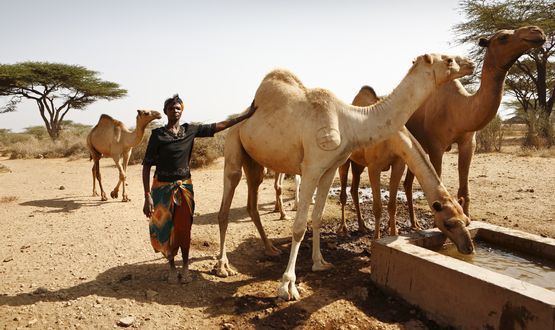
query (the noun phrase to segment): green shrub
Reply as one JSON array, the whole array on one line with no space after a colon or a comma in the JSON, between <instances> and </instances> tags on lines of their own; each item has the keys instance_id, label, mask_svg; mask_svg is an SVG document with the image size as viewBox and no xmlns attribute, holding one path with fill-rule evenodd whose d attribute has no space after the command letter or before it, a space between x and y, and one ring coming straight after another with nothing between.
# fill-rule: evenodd
<instances>
[{"instance_id":1,"label":"green shrub","mask_svg":"<svg viewBox=\"0 0 555 330\"><path fill-rule=\"evenodd\" d=\"M476 137L476 152L482 152L482 153L495 151L497 152L501 151L503 137L502 122L500 115L496 115L496 117L481 130L477 132Z\"/></svg>"}]
</instances>

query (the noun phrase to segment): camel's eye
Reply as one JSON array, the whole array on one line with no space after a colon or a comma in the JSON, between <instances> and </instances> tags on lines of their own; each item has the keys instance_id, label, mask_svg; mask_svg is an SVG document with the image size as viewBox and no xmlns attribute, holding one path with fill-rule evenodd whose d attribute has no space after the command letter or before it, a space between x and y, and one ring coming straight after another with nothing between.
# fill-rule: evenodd
<instances>
[{"instance_id":1,"label":"camel's eye","mask_svg":"<svg viewBox=\"0 0 555 330\"><path fill-rule=\"evenodd\" d=\"M499 37L499 41L502 43L504 43L508 41L509 35L503 35Z\"/></svg>"}]
</instances>

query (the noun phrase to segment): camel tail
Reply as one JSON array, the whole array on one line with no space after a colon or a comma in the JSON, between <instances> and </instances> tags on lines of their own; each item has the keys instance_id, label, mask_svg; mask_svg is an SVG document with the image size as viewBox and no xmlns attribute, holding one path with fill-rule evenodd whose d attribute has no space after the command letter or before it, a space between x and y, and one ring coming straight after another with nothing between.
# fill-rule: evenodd
<instances>
[{"instance_id":1,"label":"camel tail","mask_svg":"<svg viewBox=\"0 0 555 330\"><path fill-rule=\"evenodd\" d=\"M96 159L100 159L102 156L102 154L97 150L94 147L91 140L92 130L87 137L87 146L89 150L89 157L90 155L89 161L90 161L96 158Z\"/></svg>"}]
</instances>

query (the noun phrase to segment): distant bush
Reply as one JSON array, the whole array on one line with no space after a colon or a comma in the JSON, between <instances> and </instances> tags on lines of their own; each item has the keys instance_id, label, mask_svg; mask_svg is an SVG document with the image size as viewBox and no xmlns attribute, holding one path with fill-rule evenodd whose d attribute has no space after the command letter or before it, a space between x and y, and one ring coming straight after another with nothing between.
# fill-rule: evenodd
<instances>
[{"instance_id":1,"label":"distant bush","mask_svg":"<svg viewBox=\"0 0 555 330\"><path fill-rule=\"evenodd\" d=\"M56 141L51 140L44 127L36 126L26 128L23 133L1 132L2 136L0 148L2 155L7 155L12 159L45 158L53 158L70 157L75 158L86 157L88 154L86 143L86 135L90 129L90 126L80 124L76 124L70 121L63 121L64 128L59 137Z\"/></svg>"},{"instance_id":2,"label":"distant bush","mask_svg":"<svg viewBox=\"0 0 555 330\"><path fill-rule=\"evenodd\" d=\"M20 133L14 133L5 129L0 129L0 155L8 156L11 159L56 158L68 157L72 160L89 157L89 152L86 143L86 138L92 127L68 121L64 123L64 129L57 140L52 141L44 127L36 126L26 128L24 132ZM216 134L215 138L201 138L195 139L191 162L190 164L193 169L211 164L216 159L223 156L223 149L225 141L225 132ZM142 142L133 149L129 162L130 165L142 163L150 136L151 130L159 126L152 122L146 129Z\"/></svg>"},{"instance_id":3,"label":"distant bush","mask_svg":"<svg viewBox=\"0 0 555 330\"><path fill-rule=\"evenodd\" d=\"M496 151L497 152L501 151L503 136L504 134L502 128L502 121L499 115L495 115L497 116L481 130L476 134L476 152L482 152L480 153L491 152Z\"/></svg>"},{"instance_id":4,"label":"distant bush","mask_svg":"<svg viewBox=\"0 0 555 330\"><path fill-rule=\"evenodd\" d=\"M226 134L224 130L224 132L216 134L213 138L203 138L195 139L193 150L190 163L191 168L197 168L209 165L215 160L223 155L223 151L225 143L225 138Z\"/></svg>"}]
</instances>

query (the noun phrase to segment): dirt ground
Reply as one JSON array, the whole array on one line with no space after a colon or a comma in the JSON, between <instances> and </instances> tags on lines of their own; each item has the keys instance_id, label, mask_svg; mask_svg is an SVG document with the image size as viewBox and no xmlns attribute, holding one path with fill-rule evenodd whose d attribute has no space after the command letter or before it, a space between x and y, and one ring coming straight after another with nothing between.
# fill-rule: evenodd
<instances>
[{"instance_id":1,"label":"dirt ground","mask_svg":"<svg viewBox=\"0 0 555 330\"><path fill-rule=\"evenodd\" d=\"M297 281L303 298L297 302L287 302L276 299L277 288L289 255L291 220L278 220L278 214L272 213L274 200L273 179L267 179L261 187L260 208L267 234L283 252L282 256L270 258L264 255L258 234L246 211L246 184L243 178L236 192L230 216L227 240L230 261L240 274L227 278L218 278L212 272L219 246L217 216L222 192L223 160L210 167L193 171L197 205L190 264L194 279L191 284L171 285L165 282L168 265L150 246L147 221L141 212L143 200L140 166L130 166L128 190L131 201L127 204L115 199L102 203L98 197L91 197L91 163L85 160L50 159L14 160L0 159L0 163L12 171L0 174L0 309L0 325L4 328L100 329L117 328L120 321L127 319L135 329L266 329L270 328L351 329L429 329L440 328L416 307L405 304L401 299L383 293L370 281L370 236L357 234L354 213L349 204L349 228L352 232L349 238L337 238L334 232L339 220L340 210L337 198L329 197L324 218L323 255L336 266L325 273L311 273L310 232L306 235L297 263ZM522 157L512 153L477 154L470 169L471 218L555 238L555 159L534 156ZM448 153L444 160L444 182L451 193L457 193L456 153ZM108 192L113 188L117 176L110 160L102 160L101 169ZM431 214L423 199L416 205L422 226L431 227ZM405 205L399 205L399 226L406 232L408 220ZM292 208L293 189L289 179L285 193L287 210ZM367 201L364 205L365 217L373 229L370 206ZM369 181L365 175L363 185Z\"/></svg>"}]
</instances>

